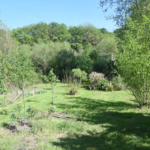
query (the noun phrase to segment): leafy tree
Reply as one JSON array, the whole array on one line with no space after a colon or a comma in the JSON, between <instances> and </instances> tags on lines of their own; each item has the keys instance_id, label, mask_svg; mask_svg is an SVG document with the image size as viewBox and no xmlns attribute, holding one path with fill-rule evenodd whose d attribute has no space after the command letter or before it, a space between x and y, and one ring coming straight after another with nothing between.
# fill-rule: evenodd
<instances>
[{"instance_id":1,"label":"leafy tree","mask_svg":"<svg viewBox=\"0 0 150 150\"><path fill-rule=\"evenodd\" d=\"M108 58L108 60L106 59L104 59L100 57L100 58L95 60L93 64L93 70L97 72L100 72L106 75L104 76L107 77L109 79L110 79L117 75L117 68L115 63L116 62Z\"/></svg>"},{"instance_id":2,"label":"leafy tree","mask_svg":"<svg viewBox=\"0 0 150 150\"><path fill-rule=\"evenodd\" d=\"M111 78L116 74L116 67L114 63L115 58L115 54L118 50L117 47L117 43L114 37L110 36L110 37L108 36L104 38L103 38L101 42L96 46L94 51L91 54L91 58L92 58L94 62L93 69L94 71L104 73L106 77Z\"/></svg>"},{"instance_id":3,"label":"leafy tree","mask_svg":"<svg viewBox=\"0 0 150 150\"><path fill-rule=\"evenodd\" d=\"M63 78L65 74L70 72L72 69L77 67L77 58L75 57L73 52L71 51L65 50L67 49L62 49L62 50L58 52L55 58L53 59L53 63L52 68L54 68L56 72L56 73L59 77L61 79Z\"/></svg>"},{"instance_id":4,"label":"leafy tree","mask_svg":"<svg viewBox=\"0 0 150 150\"><path fill-rule=\"evenodd\" d=\"M109 54L111 55L112 53L116 53L118 49L117 48L117 42L114 37L107 37L103 38L101 42L98 44L97 45L95 49L95 50L97 54L97 55L102 56Z\"/></svg>"},{"instance_id":5,"label":"leafy tree","mask_svg":"<svg viewBox=\"0 0 150 150\"><path fill-rule=\"evenodd\" d=\"M34 44L32 48L31 55L32 60L35 66L39 68L41 70L42 70L44 75L47 75L49 73L50 69L54 67L55 65L55 57L57 57L57 55L61 50L66 49L68 51L70 50L70 46L68 42L61 42L63 43L57 42L49 42L51 43L43 44L45 43L38 44Z\"/></svg>"},{"instance_id":6,"label":"leafy tree","mask_svg":"<svg viewBox=\"0 0 150 150\"><path fill-rule=\"evenodd\" d=\"M55 83L59 82L58 78L57 77L53 72L53 69L51 69L48 75L48 79L51 83L52 93L52 102L51 102L53 105L53 92L54 88L53 87Z\"/></svg>"},{"instance_id":7,"label":"leafy tree","mask_svg":"<svg viewBox=\"0 0 150 150\"><path fill-rule=\"evenodd\" d=\"M71 35L71 39L69 41L71 45L72 48L76 51L77 51L82 48L83 48L83 47L86 43L85 44L86 41L84 35L84 27L82 26L77 26L79 27L74 26L70 26L72 27L69 27L69 31Z\"/></svg>"},{"instance_id":8,"label":"leafy tree","mask_svg":"<svg viewBox=\"0 0 150 150\"><path fill-rule=\"evenodd\" d=\"M68 30L67 26L65 24L61 24L57 27L59 27L57 33L58 40L61 42L68 41L70 40L71 36L71 35Z\"/></svg>"},{"instance_id":9,"label":"leafy tree","mask_svg":"<svg viewBox=\"0 0 150 150\"><path fill-rule=\"evenodd\" d=\"M39 23L32 26L31 25L31 29L35 32L32 32L32 35L34 39L34 42L39 43L41 42L46 43L50 42L49 31L49 25L43 22L41 22Z\"/></svg>"},{"instance_id":10,"label":"leafy tree","mask_svg":"<svg viewBox=\"0 0 150 150\"><path fill-rule=\"evenodd\" d=\"M0 91L1 95L2 93L6 95L7 91L8 91L9 87L8 83L10 83L9 78L9 72L10 74L9 69L10 65L9 60L11 56L10 54L17 46L17 42L11 37L11 33L7 26L0 21ZM4 102L6 105L5 96L4 98Z\"/></svg>"},{"instance_id":11,"label":"leafy tree","mask_svg":"<svg viewBox=\"0 0 150 150\"><path fill-rule=\"evenodd\" d=\"M77 58L78 63L77 67L81 69L82 71L83 69L86 73L90 73L92 71L93 67L93 62L90 56L90 52L91 53L93 49L91 44L88 44L85 48L85 49L81 56L79 55Z\"/></svg>"},{"instance_id":12,"label":"leafy tree","mask_svg":"<svg viewBox=\"0 0 150 150\"><path fill-rule=\"evenodd\" d=\"M30 26L26 26L22 28L13 29L12 32L12 37L16 39L20 44L28 44L33 45L35 41L34 40L33 33L32 32L32 28Z\"/></svg>"},{"instance_id":13,"label":"leafy tree","mask_svg":"<svg viewBox=\"0 0 150 150\"><path fill-rule=\"evenodd\" d=\"M82 81L86 81L87 79L87 73L85 71L81 71L78 67L77 69L72 69L72 70L74 77L79 79L80 81L80 85Z\"/></svg>"},{"instance_id":14,"label":"leafy tree","mask_svg":"<svg viewBox=\"0 0 150 150\"><path fill-rule=\"evenodd\" d=\"M33 65L29 55L29 52L27 51L23 51L23 50L18 48L17 50L16 48L16 50L12 52L12 56L11 63L12 69L11 67L12 72L11 73L12 81L18 88L22 90L23 94L24 110L24 118L25 116L25 90L24 92L25 87L29 85L31 83L32 79L33 75L32 77L33 71Z\"/></svg>"},{"instance_id":15,"label":"leafy tree","mask_svg":"<svg viewBox=\"0 0 150 150\"><path fill-rule=\"evenodd\" d=\"M102 28L100 29L101 33L105 34L109 33L106 28Z\"/></svg>"},{"instance_id":16,"label":"leafy tree","mask_svg":"<svg viewBox=\"0 0 150 150\"><path fill-rule=\"evenodd\" d=\"M97 28L90 24L86 24L82 27L84 27L84 36L86 40L86 42L92 44L90 45L95 46L100 42L101 38L101 34L100 30L97 29Z\"/></svg>"},{"instance_id":17,"label":"leafy tree","mask_svg":"<svg viewBox=\"0 0 150 150\"><path fill-rule=\"evenodd\" d=\"M149 103L150 95L149 96L150 86L150 60L149 62L150 56L150 46L149 42L150 36L150 28L149 23L150 25L150 20L147 16L142 16L142 18L141 22L135 21L134 21L130 18L127 23L127 27L130 29L125 32L126 45L123 46L123 52L118 54L117 59L117 64L119 72L123 78L125 82L132 92L136 100L139 104L141 106L142 106Z\"/></svg>"},{"instance_id":18,"label":"leafy tree","mask_svg":"<svg viewBox=\"0 0 150 150\"><path fill-rule=\"evenodd\" d=\"M113 15L108 16L107 19L113 19L116 23L116 24L120 26L120 25L125 23L125 21L128 17L132 17L132 19L139 20L143 17L141 16L148 13L149 15L149 10L150 10L148 6L150 3L150 1L148 0L116 0L118 1L114 0L100 0L100 8L101 6L104 10L104 12L108 12L106 11L110 8L114 8L112 7L116 8L114 10L115 14Z\"/></svg>"}]
</instances>

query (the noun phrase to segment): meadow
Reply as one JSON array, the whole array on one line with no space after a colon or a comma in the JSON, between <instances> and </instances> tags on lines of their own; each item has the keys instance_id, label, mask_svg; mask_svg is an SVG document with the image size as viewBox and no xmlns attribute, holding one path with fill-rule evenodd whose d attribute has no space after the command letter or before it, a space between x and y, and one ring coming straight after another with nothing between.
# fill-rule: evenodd
<instances>
[{"instance_id":1,"label":"meadow","mask_svg":"<svg viewBox=\"0 0 150 150\"><path fill-rule=\"evenodd\" d=\"M150 150L150 120L150 112L147 107L139 108L133 97L129 91L116 91L112 92L100 91L91 91L85 86L79 88L78 91L79 91L77 95L72 96L68 94L70 87L68 84L59 83L55 88L54 93L54 105L51 104L51 88L50 84L41 84L36 86L39 88L47 90L42 94L35 94L35 95L26 97L26 110L29 106L36 109L37 113L32 120L32 127L30 127L14 131L7 127L9 124L13 124L18 125L18 122L12 121L11 116L13 110L18 104L22 106L22 113L23 111L23 103L22 99L15 103L4 106L0 106L0 150L16 150L20 148L43 150L77 150L75 149L84 150ZM49 114L48 110L52 108L55 106L55 111Z\"/></svg>"}]
</instances>

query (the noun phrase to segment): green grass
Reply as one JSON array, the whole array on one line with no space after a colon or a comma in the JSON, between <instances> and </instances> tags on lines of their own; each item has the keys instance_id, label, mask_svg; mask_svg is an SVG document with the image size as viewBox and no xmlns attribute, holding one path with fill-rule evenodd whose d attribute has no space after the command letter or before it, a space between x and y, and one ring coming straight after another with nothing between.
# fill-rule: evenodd
<instances>
[{"instance_id":1,"label":"green grass","mask_svg":"<svg viewBox=\"0 0 150 150\"><path fill-rule=\"evenodd\" d=\"M132 96L130 92L122 91L116 92L94 91L90 91L84 88L80 88L78 94L74 96L68 95L70 87L65 84L59 84L55 87L54 96L54 105L51 104L51 88L49 84L43 84L39 86L46 88L46 93L34 95L26 98L26 109L30 106L37 109L39 111L46 112L50 108L56 105L56 112L66 113L64 116L56 117L51 116L47 117L35 117L32 122L33 126L30 132L26 131L17 133L13 133L3 126L7 123L11 123L11 117L12 111L15 107L18 104L22 105L22 113L23 111L23 102L22 100L12 104L10 104L5 107L0 106L0 150L15 150L22 147L25 147L29 149L44 150L77 150L75 149L84 150L150 150L150 111L148 108L144 108L140 109Z\"/></svg>"}]
</instances>

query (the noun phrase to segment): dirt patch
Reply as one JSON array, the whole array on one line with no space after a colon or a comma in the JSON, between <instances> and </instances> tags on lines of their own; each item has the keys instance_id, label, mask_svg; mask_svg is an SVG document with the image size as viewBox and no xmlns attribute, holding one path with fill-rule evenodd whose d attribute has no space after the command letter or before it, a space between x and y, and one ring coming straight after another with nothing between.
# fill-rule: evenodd
<instances>
[{"instance_id":1,"label":"dirt patch","mask_svg":"<svg viewBox=\"0 0 150 150\"><path fill-rule=\"evenodd\" d=\"M15 124L6 124L4 125L5 129L7 129L13 133L16 132L20 132L27 131L31 130L31 125L29 123L25 122L22 123L18 122Z\"/></svg>"},{"instance_id":2,"label":"dirt patch","mask_svg":"<svg viewBox=\"0 0 150 150\"><path fill-rule=\"evenodd\" d=\"M46 117L50 115L50 116L54 117L63 118L67 118L67 114L66 113L56 112L44 111L46 112L40 112L36 115L40 117L41 116Z\"/></svg>"},{"instance_id":3,"label":"dirt patch","mask_svg":"<svg viewBox=\"0 0 150 150\"><path fill-rule=\"evenodd\" d=\"M66 117L67 117L67 114L59 112L55 112L51 113L52 116L63 117L61 118Z\"/></svg>"},{"instance_id":4,"label":"dirt patch","mask_svg":"<svg viewBox=\"0 0 150 150\"><path fill-rule=\"evenodd\" d=\"M11 137L13 133L11 131L4 128L1 128L0 131L0 138L4 138Z\"/></svg>"}]
</instances>

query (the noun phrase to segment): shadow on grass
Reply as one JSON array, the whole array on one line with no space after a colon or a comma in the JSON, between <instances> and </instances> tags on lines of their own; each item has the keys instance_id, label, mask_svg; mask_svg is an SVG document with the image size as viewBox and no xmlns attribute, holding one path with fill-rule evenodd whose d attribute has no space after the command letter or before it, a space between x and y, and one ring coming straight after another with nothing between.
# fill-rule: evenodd
<instances>
[{"instance_id":1,"label":"shadow on grass","mask_svg":"<svg viewBox=\"0 0 150 150\"><path fill-rule=\"evenodd\" d=\"M104 130L102 132L101 130L96 132L92 131L88 131L88 134L84 135L79 135L69 136L61 138L59 142L53 142L54 146L59 146L66 150L77 150L75 149L82 150L150 150L150 114L139 113L129 112L121 112L122 110L135 108L137 105L132 104L119 101L120 102L113 102L101 100L97 100L84 98L76 97L76 100L72 101L72 104L61 104L56 107L58 107L65 110L66 109L74 109L69 111L71 112L69 113L76 111L80 112L83 119L83 121L85 121L90 124L95 125L101 126ZM111 107L113 109L109 110L108 111L108 107L110 108Z\"/></svg>"}]
</instances>

